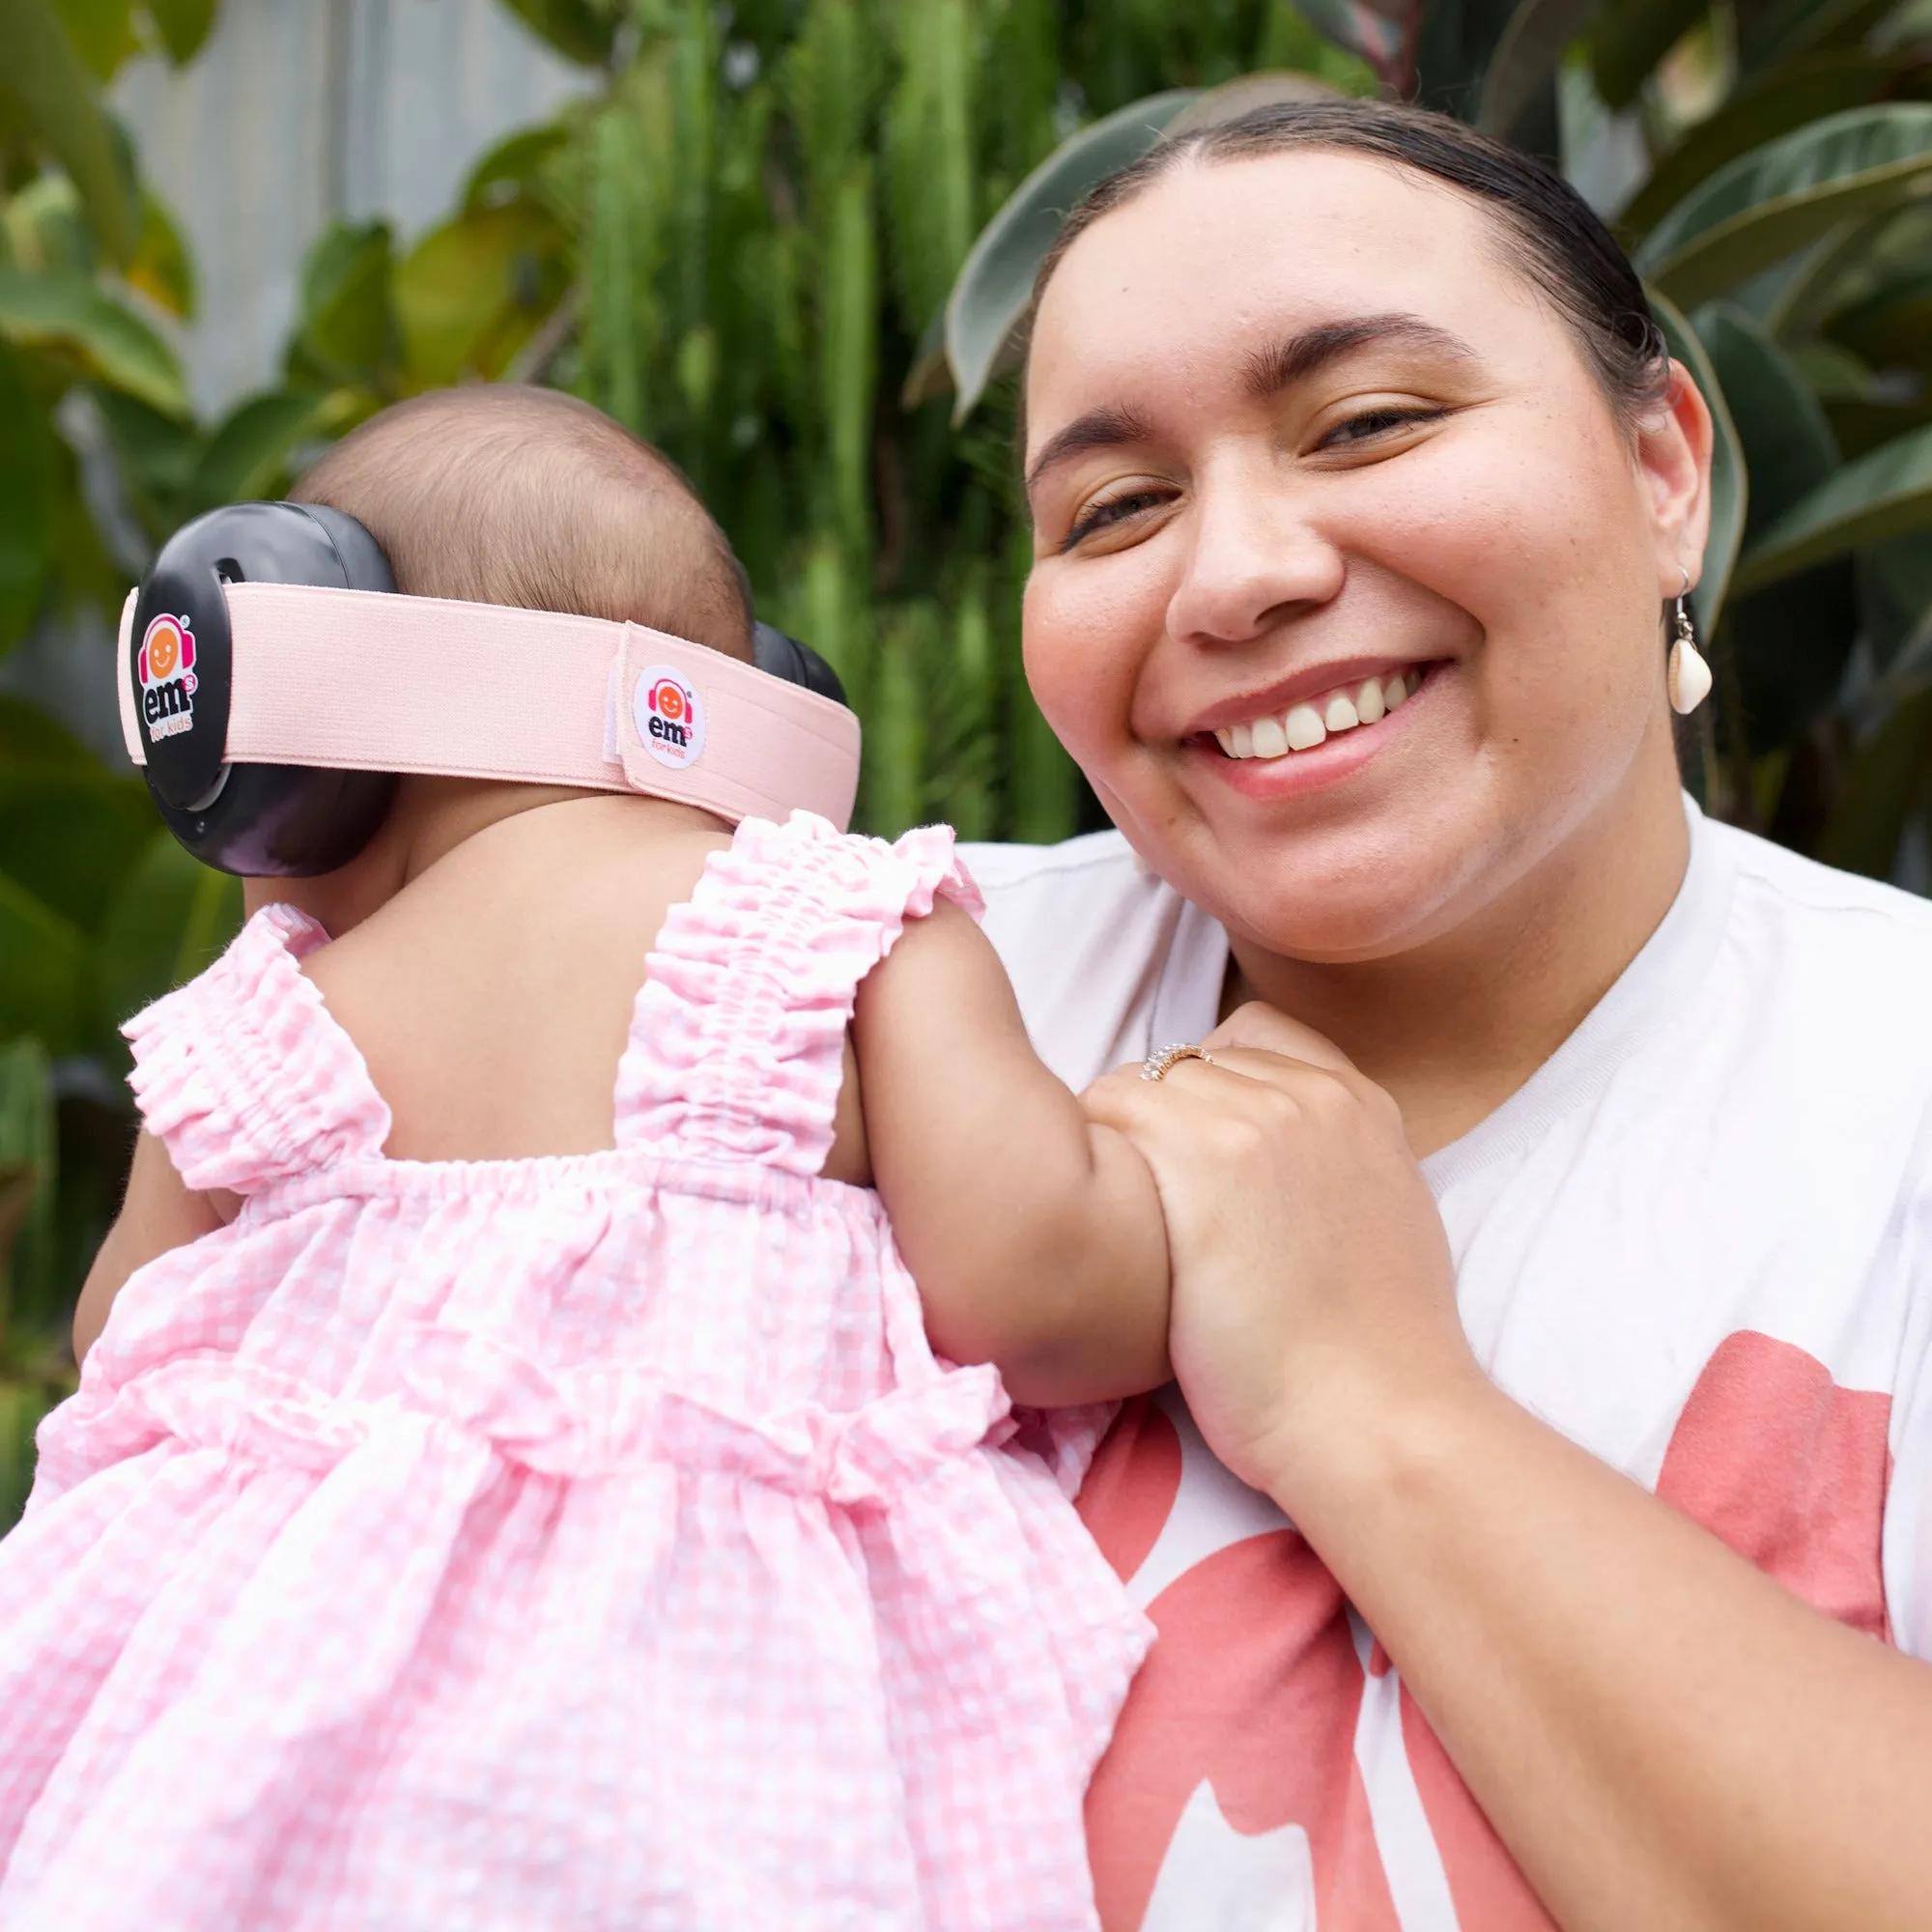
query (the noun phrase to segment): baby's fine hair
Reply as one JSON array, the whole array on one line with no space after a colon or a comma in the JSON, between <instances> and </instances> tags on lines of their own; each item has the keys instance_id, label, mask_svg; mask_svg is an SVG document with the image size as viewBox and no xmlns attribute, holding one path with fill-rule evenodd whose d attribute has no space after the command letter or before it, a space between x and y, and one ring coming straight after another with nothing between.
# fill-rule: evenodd
<instances>
[{"instance_id":1,"label":"baby's fine hair","mask_svg":"<svg viewBox=\"0 0 1932 1932\"><path fill-rule=\"evenodd\" d=\"M326 453L291 489L290 499L337 509L356 518L382 545L403 593L553 611L647 625L749 662L753 620L746 576L722 531L670 460L590 405L554 390L510 384L477 384L424 393L381 412Z\"/></svg>"}]
</instances>

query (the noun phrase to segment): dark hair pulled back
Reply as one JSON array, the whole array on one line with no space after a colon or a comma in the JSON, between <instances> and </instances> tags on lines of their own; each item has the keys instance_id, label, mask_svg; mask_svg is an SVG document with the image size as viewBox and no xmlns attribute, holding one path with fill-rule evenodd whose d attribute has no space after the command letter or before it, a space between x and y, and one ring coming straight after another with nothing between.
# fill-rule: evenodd
<instances>
[{"instance_id":1,"label":"dark hair pulled back","mask_svg":"<svg viewBox=\"0 0 1932 1932\"><path fill-rule=\"evenodd\" d=\"M1034 310L1068 248L1087 229L1185 163L1237 161L1306 148L1350 151L1407 168L1459 187L1493 211L1509 254L1525 277L1564 316L1620 422L1629 429L1662 398L1668 380L1668 351L1633 267L1601 218L1562 178L1544 164L1444 115L1412 106L1371 100L1340 99L1266 105L1163 142L1092 190L1070 213L1035 278Z\"/></svg>"}]
</instances>

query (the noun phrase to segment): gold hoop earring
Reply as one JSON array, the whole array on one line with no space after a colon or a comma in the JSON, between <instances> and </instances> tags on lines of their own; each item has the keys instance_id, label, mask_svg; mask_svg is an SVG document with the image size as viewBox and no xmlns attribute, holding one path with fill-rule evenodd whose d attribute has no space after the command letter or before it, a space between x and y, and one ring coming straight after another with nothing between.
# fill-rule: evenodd
<instances>
[{"instance_id":1,"label":"gold hoop earring","mask_svg":"<svg viewBox=\"0 0 1932 1932\"><path fill-rule=\"evenodd\" d=\"M1713 671L1697 645L1694 625L1687 607L1690 584L1688 571L1681 566L1685 586L1675 599L1672 640L1667 660L1666 686L1672 709L1682 717L1694 712L1709 695L1713 685Z\"/></svg>"}]
</instances>

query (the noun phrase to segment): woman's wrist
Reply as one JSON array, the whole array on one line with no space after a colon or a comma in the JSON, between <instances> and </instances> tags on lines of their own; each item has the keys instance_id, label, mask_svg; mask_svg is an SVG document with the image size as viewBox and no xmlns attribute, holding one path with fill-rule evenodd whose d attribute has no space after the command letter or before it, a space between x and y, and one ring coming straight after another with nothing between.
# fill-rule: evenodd
<instances>
[{"instance_id":1,"label":"woman's wrist","mask_svg":"<svg viewBox=\"0 0 1932 1932\"><path fill-rule=\"evenodd\" d=\"M1499 1423L1506 1427L1515 1406L1465 1351L1425 1364L1364 1362L1326 1365L1321 1374L1298 1376L1285 1398L1280 1421L1256 1447L1254 1463L1261 1485L1327 1557L1327 1524L1346 1525L1349 1534L1364 1533L1415 1508L1434 1508Z\"/></svg>"}]
</instances>

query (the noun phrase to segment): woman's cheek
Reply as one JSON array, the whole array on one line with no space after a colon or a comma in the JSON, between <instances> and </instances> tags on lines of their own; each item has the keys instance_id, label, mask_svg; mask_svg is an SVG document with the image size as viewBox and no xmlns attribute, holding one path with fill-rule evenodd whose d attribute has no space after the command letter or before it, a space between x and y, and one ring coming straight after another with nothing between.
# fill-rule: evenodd
<instances>
[{"instance_id":1,"label":"woman's cheek","mask_svg":"<svg viewBox=\"0 0 1932 1932\"><path fill-rule=\"evenodd\" d=\"M1114 558L1075 565L1057 557L1038 563L1028 582L1023 606L1023 658L1029 685L1042 714L1076 761L1091 769L1094 760L1105 764L1109 748L1123 748L1135 683L1146 651L1136 639L1146 616Z\"/></svg>"}]
</instances>

